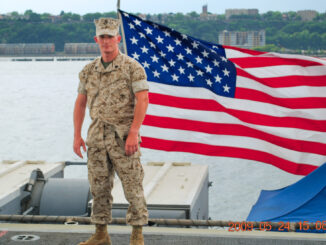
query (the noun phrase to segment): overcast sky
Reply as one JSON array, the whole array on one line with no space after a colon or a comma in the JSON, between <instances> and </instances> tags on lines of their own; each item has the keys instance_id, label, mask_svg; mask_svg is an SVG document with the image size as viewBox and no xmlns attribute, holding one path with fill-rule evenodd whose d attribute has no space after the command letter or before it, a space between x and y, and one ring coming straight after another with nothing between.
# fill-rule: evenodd
<instances>
[{"instance_id":1,"label":"overcast sky","mask_svg":"<svg viewBox=\"0 0 326 245\"><path fill-rule=\"evenodd\" d=\"M203 5L208 3L208 10L209 12L221 14L225 12L225 9L232 8L258 8L260 13L264 13L270 10L283 12L309 9L324 13L326 10L326 0L222 0L139 0L121 0L121 9L128 12L138 12L147 14L176 12L188 13L193 11L200 13ZM44 13L59 14L62 10L66 12L71 12L81 14L99 12L103 12L116 11L117 0L56 0L52 1L40 0L0 0L0 13L4 14L9 12L16 11L23 14L26 10L30 9L37 13Z\"/></svg>"}]
</instances>

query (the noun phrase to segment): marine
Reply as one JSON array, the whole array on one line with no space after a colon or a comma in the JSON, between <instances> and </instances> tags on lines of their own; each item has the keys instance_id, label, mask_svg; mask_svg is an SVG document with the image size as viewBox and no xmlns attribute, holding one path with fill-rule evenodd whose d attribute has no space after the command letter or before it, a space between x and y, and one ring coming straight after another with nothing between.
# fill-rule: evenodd
<instances>
[{"instance_id":1,"label":"marine","mask_svg":"<svg viewBox=\"0 0 326 245\"><path fill-rule=\"evenodd\" d=\"M111 192L113 187L115 172L121 180L126 200L130 203L126 216L126 223L132 225L132 233L130 239L130 245L144 245L144 239L141 228L148 223L148 213L142 184L144 176L144 172L140 160L140 138L139 131L145 116L148 104L148 86L146 73L141 65L135 60L120 52L118 45L121 40L119 33L119 21L111 18L102 18L95 21L96 31L95 42L99 45L101 56L85 66L79 74L78 94L74 109L74 140L73 147L76 154L82 159L81 146L85 152L88 145L87 153L88 176L93 200L91 221L96 227L95 233L87 241L79 243L79 245L111 245L111 240L107 230L107 224L112 221L111 211L113 199ZM82 125L84 120L86 107L88 107L92 121L87 133L86 146L81 134Z\"/></svg>"}]
</instances>

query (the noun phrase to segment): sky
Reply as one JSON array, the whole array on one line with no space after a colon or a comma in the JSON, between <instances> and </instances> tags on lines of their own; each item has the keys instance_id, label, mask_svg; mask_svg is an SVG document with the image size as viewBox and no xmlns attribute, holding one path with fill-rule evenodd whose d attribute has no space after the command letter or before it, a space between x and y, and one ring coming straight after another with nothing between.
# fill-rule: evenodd
<instances>
[{"instance_id":1,"label":"sky","mask_svg":"<svg viewBox=\"0 0 326 245\"><path fill-rule=\"evenodd\" d=\"M261 14L270 11L279 11L283 12L303 10L315 10L321 13L325 13L326 9L326 0L248 0L170 0L120 0L120 8L126 12L150 14L165 13L175 13L179 12L184 13L188 13L194 11L200 14L203 5L207 4L209 13L224 14L226 9L233 8L257 8ZM37 13L49 13L57 16L62 11L75 13L83 15L87 13L116 11L117 0L57 0L53 1L37 0L0 0L0 13L3 14L16 11L22 14L29 9Z\"/></svg>"}]
</instances>

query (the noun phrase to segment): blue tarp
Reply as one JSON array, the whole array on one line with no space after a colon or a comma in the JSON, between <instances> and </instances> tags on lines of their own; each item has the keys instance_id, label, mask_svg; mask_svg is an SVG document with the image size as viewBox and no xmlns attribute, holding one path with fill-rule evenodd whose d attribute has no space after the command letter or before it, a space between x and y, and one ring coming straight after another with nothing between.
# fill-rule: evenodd
<instances>
[{"instance_id":1,"label":"blue tarp","mask_svg":"<svg viewBox=\"0 0 326 245\"><path fill-rule=\"evenodd\" d=\"M308 221L309 222L326 221L326 162L324 164L311 173L292 185L276 190L262 190L257 202L252 208L246 221L268 221L277 222L281 221L298 222ZM326 230L322 231L326 233Z\"/></svg>"}]
</instances>

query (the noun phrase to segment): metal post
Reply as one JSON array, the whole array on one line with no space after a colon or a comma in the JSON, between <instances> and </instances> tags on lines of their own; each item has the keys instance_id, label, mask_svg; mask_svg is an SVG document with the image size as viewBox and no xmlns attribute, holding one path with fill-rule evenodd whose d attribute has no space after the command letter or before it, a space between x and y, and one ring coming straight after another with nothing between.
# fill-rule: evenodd
<instances>
[{"instance_id":1,"label":"metal post","mask_svg":"<svg viewBox=\"0 0 326 245\"><path fill-rule=\"evenodd\" d=\"M124 30L123 23L121 16L121 13L119 12L120 4L120 0L118 0L117 7L118 8L117 11L118 17L120 21L121 30L123 41L124 50L126 55L128 55L127 49L126 45L125 36Z\"/></svg>"}]
</instances>

